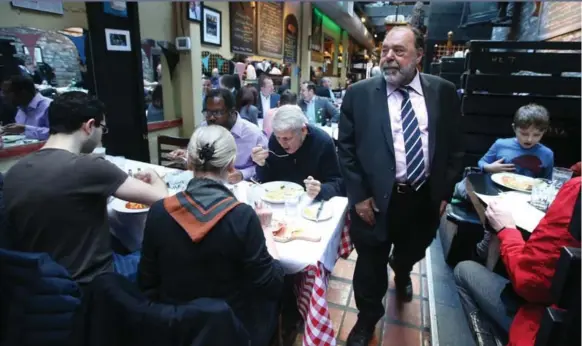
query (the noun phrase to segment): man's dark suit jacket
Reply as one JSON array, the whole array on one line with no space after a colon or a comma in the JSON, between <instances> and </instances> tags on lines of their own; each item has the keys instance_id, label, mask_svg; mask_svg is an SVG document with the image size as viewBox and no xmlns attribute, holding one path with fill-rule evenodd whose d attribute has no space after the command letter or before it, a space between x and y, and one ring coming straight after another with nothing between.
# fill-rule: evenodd
<instances>
[{"instance_id":1,"label":"man's dark suit jacket","mask_svg":"<svg viewBox=\"0 0 582 346\"><path fill-rule=\"evenodd\" d=\"M270 108L277 108L280 97L280 95L276 93L272 93L270 96ZM262 100L262 96L260 93L260 89L256 89L259 90L259 98L258 96L256 107L258 108L259 112L259 118L263 118Z\"/></svg>"},{"instance_id":2,"label":"man's dark suit jacket","mask_svg":"<svg viewBox=\"0 0 582 346\"><path fill-rule=\"evenodd\" d=\"M372 196L380 212L376 215L376 227L369 226L351 210L352 225L360 229L360 235L369 240L386 240L386 215L395 182L396 164L390 119L387 100L387 84L382 75L353 84L344 97L341 109L338 140L338 155L350 205L350 207ZM421 74L420 79L428 115L430 174L430 215L418 216L434 218L435 225L434 233L438 224L438 212L441 201L451 199L454 186L461 174L463 152L461 143L460 122L460 104L454 84L436 76Z\"/></svg>"}]
</instances>

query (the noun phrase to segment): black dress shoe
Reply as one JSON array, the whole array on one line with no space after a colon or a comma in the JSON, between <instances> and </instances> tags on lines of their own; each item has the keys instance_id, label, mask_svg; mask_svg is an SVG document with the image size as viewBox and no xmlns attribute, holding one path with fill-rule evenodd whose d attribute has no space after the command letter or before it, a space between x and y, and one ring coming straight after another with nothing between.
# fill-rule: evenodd
<instances>
[{"instance_id":1,"label":"black dress shoe","mask_svg":"<svg viewBox=\"0 0 582 346\"><path fill-rule=\"evenodd\" d=\"M369 327L359 319L358 320L350 332L348 336L346 346L368 346L369 342L373 339L374 333L374 327Z\"/></svg>"},{"instance_id":2,"label":"black dress shoe","mask_svg":"<svg viewBox=\"0 0 582 346\"><path fill-rule=\"evenodd\" d=\"M413 295L413 288L410 276L410 273L406 276L395 276L394 280L395 282L397 297L399 301L404 302L408 302L412 301Z\"/></svg>"}]
</instances>

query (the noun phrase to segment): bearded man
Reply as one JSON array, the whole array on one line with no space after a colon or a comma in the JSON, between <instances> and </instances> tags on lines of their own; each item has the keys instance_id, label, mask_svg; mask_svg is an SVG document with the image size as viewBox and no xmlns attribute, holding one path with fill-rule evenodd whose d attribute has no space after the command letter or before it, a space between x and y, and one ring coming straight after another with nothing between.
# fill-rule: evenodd
<instances>
[{"instance_id":1,"label":"bearded man","mask_svg":"<svg viewBox=\"0 0 582 346\"><path fill-rule=\"evenodd\" d=\"M413 265L424 257L426 249L436 234L440 218L453 192L453 187L461 173L463 152L460 144L460 104L454 84L435 76L422 74L416 68L423 56L424 37L418 30L411 27L395 27L387 33L382 49L380 64L382 75L356 83L347 92L343 100L339 125L338 152L341 169L350 204L351 228L350 233L358 254L353 280L356 304L359 310L358 320L348 338L347 345L366 345L372 339L375 325L386 312L381 302L388 288L387 263L394 272L397 296L402 303L412 301L413 291L410 275Z\"/></svg>"}]
</instances>

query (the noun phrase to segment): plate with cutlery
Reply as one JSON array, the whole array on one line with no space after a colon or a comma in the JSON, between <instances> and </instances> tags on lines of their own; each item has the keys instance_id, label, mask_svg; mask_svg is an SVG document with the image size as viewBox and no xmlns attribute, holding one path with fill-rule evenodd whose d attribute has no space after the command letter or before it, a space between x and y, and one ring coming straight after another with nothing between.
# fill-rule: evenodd
<instances>
[{"instance_id":1,"label":"plate with cutlery","mask_svg":"<svg viewBox=\"0 0 582 346\"><path fill-rule=\"evenodd\" d=\"M329 203L323 202L318 202L305 207L302 210L302 215L305 219L317 222L321 221L325 221L331 219L333 215L333 206Z\"/></svg>"}]
</instances>

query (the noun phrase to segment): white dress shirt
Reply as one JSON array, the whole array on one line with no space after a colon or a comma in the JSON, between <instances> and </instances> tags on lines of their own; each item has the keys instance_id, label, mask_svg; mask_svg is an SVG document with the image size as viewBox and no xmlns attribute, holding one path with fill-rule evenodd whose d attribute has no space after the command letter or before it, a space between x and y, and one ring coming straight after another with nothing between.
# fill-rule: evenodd
<instances>
[{"instance_id":1,"label":"white dress shirt","mask_svg":"<svg viewBox=\"0 0 582 346\"><path fill-rule=\"evenodd\" d=\"M270 96L264 96L261 92L260 94L261 102L262 106L262 110L263 114L265 114L271 109Z\"/></svg>"},{"instance_id":2,"label":"white dress shirt","mask_svg":"<svg viewBox=\"0 0 582 346\"><path fill-rule=\"evenodd\" d=\"M401 108L403 97L401 93L397 91L395 87L387 84L388 105L393 141L396 165L396 180L402 183L406 183L407 169L405 143L403 133L401 113ZM419 125L421 136L422 149L424 158L425 174L428 177L429 167L429 149L428 114L418 71L415 77L408 86L413 89L409 91L410 101Z\"/></svg>"}]
</instances>

